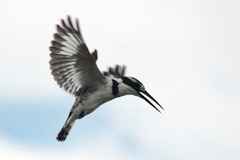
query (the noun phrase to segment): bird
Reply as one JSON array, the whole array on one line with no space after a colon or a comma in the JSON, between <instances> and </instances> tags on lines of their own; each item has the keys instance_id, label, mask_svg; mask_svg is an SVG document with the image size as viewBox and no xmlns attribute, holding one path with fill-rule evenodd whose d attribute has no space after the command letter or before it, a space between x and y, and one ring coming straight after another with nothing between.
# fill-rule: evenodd
<instances>
[{"instance_id":1,"label":"bird","mask_svg":"<svg viewBox=\"0 0 240 160\"><path fill-rule=\"evenodd\" d=\"M56 25L56 32L50 46L50 68L54 79L60 87L75 97L75 101L71 109L66 121L56 138L59 141L64 141L68 135L76 120L82 118L91 113L101 105L104 103L121 96L128 95L133 95L143 99L159 112L162 112L148 99L150 99L163 109L163 108L146 90L143 84L138 79L124 75L127 67L123 65L116 65L113 67L109 67L107 71L101 72L97 66L96 62L98 58L98 53L96 49L92 52L90 52L83 38L81 31L80 32L79 20L76 18L74 23L69 15L66 19L61 19L60 23Z\"/></svg>"}]
</instances>

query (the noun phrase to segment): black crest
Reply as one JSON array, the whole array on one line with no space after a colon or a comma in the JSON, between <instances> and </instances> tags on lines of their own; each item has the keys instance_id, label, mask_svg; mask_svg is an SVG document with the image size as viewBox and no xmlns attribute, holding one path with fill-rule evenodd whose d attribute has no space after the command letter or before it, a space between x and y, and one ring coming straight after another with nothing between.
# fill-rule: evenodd
<instances>
[{"instance_id":1,"label":"black crest","mask_svg":"<svg viewBox=\"0 0 240 160\"><path fill-rule=\"evenodd\" d=\"M109 67L108 71L103 73L105 77L106 76L112 76L117 78L124 77L125 73L125 71L126 67L124 66L122 66L116 65L115 68Z\"/></svg>"},{"instance_id":2,"label":"black crest","mask_svg":"<svg viewBox=\"0 0 240 160\"><path fill-rule=\"evenodd\" d=\"M137 92L139 90L141 85L142 85L142 83L136 79L132 77L122 77L123 83L124 83L129 86L136 90Z\"/></svg>"}]
</instances>

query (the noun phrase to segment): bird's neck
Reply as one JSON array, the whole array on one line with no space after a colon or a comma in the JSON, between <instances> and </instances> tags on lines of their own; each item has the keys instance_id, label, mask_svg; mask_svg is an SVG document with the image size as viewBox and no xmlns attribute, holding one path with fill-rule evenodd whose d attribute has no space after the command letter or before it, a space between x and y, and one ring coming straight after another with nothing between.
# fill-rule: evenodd
<instances>
[{"instance_id":1,"label":"bird's neck","mask_svg":"<svg viewBox=\"0 0 240 160\"><path fill-rule=\"evenodd\" d=\"M121 96L133 94L134 96L134 90L130 87L124 83L123 84L123 80L120 78L114 78L116 79L112 79L112 94L115 96Z\"/></svg>"}]
</instances>

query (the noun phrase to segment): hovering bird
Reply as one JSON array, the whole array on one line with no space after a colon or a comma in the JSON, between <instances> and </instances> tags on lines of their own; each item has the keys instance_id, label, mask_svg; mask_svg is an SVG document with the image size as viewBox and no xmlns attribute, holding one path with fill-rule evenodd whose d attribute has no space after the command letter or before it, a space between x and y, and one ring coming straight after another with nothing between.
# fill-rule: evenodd
<instances>
[{"instance_id":1,"label":"hovering bird","mask_svg":"<svg viewBox=\"0 0 240 160\"><path fill-rule=\"evenodd\" d=\"M76 97L75 101L66 121L56 138L59 141L64 141L69 133L69 132L74 124L75 120L83 118L86 115L92 112L102 104L115 98L127 95L135 95L145 100L153 107L160 112L144 95L145 95L152 100L163 109L161 105L146 91L144 85L140 81L135 78L125 76L125 66L121 66L117 65L113 68L110 67L107 72L100 72L96 64L97 58L98 58L97 49L90 53L85 43L79 27L78 19L73 24L70 16L68 16L66 20L61 20L61 25L57 25L57 33L54 34L54 39L50 48L51 54L50 67L52 71L52 74L60 87Z\"/></svg>"}]
</instances>

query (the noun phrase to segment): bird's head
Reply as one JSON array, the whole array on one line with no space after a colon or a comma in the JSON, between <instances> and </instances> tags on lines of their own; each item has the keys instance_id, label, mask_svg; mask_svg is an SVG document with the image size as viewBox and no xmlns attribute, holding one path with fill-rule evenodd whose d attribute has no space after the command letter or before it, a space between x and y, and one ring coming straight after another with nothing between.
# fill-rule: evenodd
<instances>
[{"instance_id":1,"label":"bird's head","mask_svg":"<svg viewBox=\"0 0 240 160\"><path fill-rule=\"evenodd\" d=\"M158 108L151 103L144 95L145 95L153 101L163 109L163 108L150 94L146 91L144 86L140 81L135 78L131 77L122 77L123 83L129 87L129 91L130 93L143 99L146 101L153 107L158 111L160 112Z\"/></svg>"}]
</instances>

